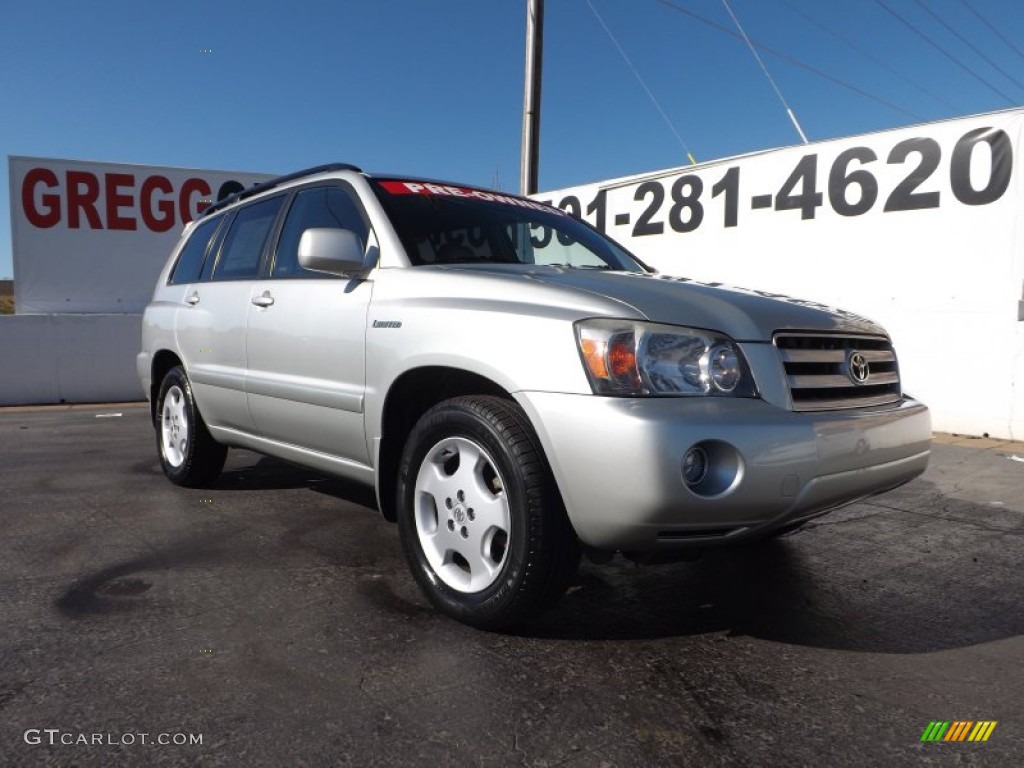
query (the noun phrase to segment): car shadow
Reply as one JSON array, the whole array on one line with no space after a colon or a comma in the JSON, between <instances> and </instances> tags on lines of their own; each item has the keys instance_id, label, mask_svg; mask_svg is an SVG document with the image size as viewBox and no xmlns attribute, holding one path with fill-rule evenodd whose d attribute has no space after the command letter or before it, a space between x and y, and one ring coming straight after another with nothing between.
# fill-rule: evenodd
<instances>
[{"instance_id":1,"label":"car shadow","mask_svg":"<svg viewBox=\"0 0 1024 768\"><path fill-rule=\"evenodd\" d=\"M620 557L601 567L584 561L576 579L562 600L544 615L507 633L524 637L569 640L642 640L701 635L749 636L777 642L830 649L879 653L921 653L969 646L1024 634L1024 613L1019 610L1019 596L1024 593L1024 572L1019 567L1021 532L1011 521L994 528L992 508L944 497L932 484L918 479L905 496L889 496L908 511L868 506L824 517L787 537L748 545L708 550L699 561L656 566L636 566ZM234 491L305 489L376 510L373 489L319 474L283 461L237 450L213 488ZM336 518L309 519L306 512L274 512L289 517L284 543L314 547L325 557L331 548L345 549L346 530L323 534ZM106 605L100 584L126 577L127 569L99 575L70 590L58 607L69 612ZM383 583L372 588L387 593L378 610L422 614L423 606L413 588L393 590ZM395 547L394 557L374 554L389 580L407 581L396 539L378 544ZM338 564L362 563L354 554L342 550ZM125 583L116 588L130 591L140 587Z\"/></svg>"},{"instance_id":2,"label":"car shadow","mask_svg":"<svg viewBox=\"0 0 1024 768\"><path fill-rule=\"evenodd\" d=\"M279 459L247 452L233 451L229 456L229 464L209 488L213 490L250 491L281 490L305 488L378 511L375 490L370 486L339 478L331 477Z\"/></svg>"},{"instance_id":3,"label":"car shadow","mask_svg":"<svg viewBox=\"0 0 1024 768\"><path fill-rule=\"evenodd\" d=\"M576 583L557 607L516 632L528 637L587 640L655 639L720 633L812 647L872 653L920 653L964 647L1024 634L1024 614L1019 609L1019 595L1024 594L1024 581L1019 568L963 568L964 561L977 563L986 546L967 543L956 552L941 552L913 577L882 572L875 577L857 578L842 570L842 560L851 556L823 549L814 528L782 539L709 552L697 562L638 567L619 558L604 567L583 563ZM874 557L885 558L885 553L877 550Z\"/></svg>"}]
</instances>

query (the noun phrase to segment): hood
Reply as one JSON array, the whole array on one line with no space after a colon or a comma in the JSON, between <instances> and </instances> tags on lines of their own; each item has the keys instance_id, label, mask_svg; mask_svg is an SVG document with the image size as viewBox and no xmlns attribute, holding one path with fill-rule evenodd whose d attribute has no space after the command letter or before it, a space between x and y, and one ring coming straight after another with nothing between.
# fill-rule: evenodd
<instances>
[{"instance_id":1,"label":"hood","mask_svg":"<svg viewBox=\"0 0 1024 768\"><path fill-rule=\"evenodd\" d=\"M724 332L739 341L769 341L775 332L788 330L887 335L884 329L875 322L852 313L817 303L773 293L699 282L685 278L635 273L574 269L532 270L532 278L555 286L575 288L608 297L630 305L653 322L689 326Z\"/></svg>"}]
</instances>

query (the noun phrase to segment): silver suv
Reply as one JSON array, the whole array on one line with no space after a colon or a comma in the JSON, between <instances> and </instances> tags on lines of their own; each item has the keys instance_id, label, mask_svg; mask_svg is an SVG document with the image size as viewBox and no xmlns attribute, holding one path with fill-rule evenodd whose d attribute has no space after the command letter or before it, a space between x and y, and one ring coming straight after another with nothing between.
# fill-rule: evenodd
<instances>
[{"instance_id":1,"label":"silver suv","mask_svg":"<svg viewBox=\"0 0 1024 768\"><path fill-rule=\"evenodd\" d=\"M396 523L415 580L437 607L465 623L493 629L522 621L557 601L572 578L582 551L599 561L617 551L639 560L688 555L696 549L777 535L835 507L903 484L926 469L931 423L926 407L903 393L893 346L883 328L858 316L809 302L658 275L600 232L564 212L528 199L454 184L369 175L352 166L336 163L253 186L212 206L187 229L162 272L144 318L138 372L151 401L160 459L170 481L187 486L207 485L219 475L228 446L243 447L374 486L382 514Z\"/></svg>"}]
</instances>

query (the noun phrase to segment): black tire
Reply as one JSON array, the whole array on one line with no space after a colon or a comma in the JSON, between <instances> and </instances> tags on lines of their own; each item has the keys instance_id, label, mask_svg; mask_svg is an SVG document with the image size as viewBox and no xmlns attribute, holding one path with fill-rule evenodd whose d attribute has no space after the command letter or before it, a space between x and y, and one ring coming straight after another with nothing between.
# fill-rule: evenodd
<instances>
[{"instance_id":1,"label":"black tire","mask_svg":"<svg viewBox=\"0 0 1024 768\"><path fill-rule=\"evenodd\" d=\"M201 487L209 484L221 473L226 457L227 447L216 442L210 434L195 402L190 383L184 371L179 365L168 371L161 384L157 401L155 430L158 453L164 473L175 484L187 487Z\"/></svg>"},{"instance_id":2,"label":"black tire","mask_svg":"<svg viewBox=\"0 0 1024 768\"><path fill-rule=\"evenodd\" d=\"M466 396L443 401L426 412L409 435L401 460L397 485L398 523L405 555L419 587L439 610L464 623L483 629L496 630L511 627L548 609L564 594L578 568L580 549L538 439L524 412L515 403L493 396ZM438 568L440 546L433 537L458 545L461 531L468 555L494 568L474 568L459 552ZM470 478L484 481L482 485L468 487L464 502L461 487L468 476L459 473L462 455L480 457ZM427 483L449 483L459 490L437 494L425 490ZM503 537L501 526L488 526L498 508L510 524ZM487 511L474 518L473 499L479 499ZM474 586L476 578L494 579L477 591ZM477 536L484 554L477 553ZM454 523L462 509L461 523ZM475 524L471 539L466 535Z\"/></svg>"}]
</instances>

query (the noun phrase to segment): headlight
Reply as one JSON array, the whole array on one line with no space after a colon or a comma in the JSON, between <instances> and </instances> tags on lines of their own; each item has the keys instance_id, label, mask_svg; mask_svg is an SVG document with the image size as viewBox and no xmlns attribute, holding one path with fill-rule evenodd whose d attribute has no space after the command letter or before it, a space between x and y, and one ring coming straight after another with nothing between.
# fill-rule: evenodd
<instances>
[{"instance_id":1,"label":"headlight","mask_svg":"<svg viewBox=\"0 0 1024 768\"><path fill-rule=\"evenodd\" d=\"M575 323L578 345L588 377L596 394L627 396L725 396L756 397L756 388L748 367L737 345L728 337L711 331L625 320L592 319Z\"/></svg>"}]
</instances>

